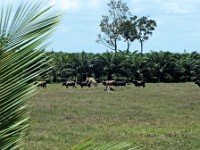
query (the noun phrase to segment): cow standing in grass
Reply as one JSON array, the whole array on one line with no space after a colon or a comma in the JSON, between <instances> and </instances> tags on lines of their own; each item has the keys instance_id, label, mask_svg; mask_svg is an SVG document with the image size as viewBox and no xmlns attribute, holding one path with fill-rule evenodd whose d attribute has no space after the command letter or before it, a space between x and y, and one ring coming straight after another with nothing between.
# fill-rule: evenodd
<instances>
[{"instance_id":1,"label":"cow standing in grass","mask_svg":"<svg viewBox=\"0 0 200 150\"><path fill-rule=\"evenodd\" d=\"M198 80L194 83L197 84L200 88L200 80Z\"/></svg>"},{"instance_id":2,"label":"cow standing in grass","mask_svg":"<svg viewBox=\"0 0 200 150\"><path fill-rule=\"evenodd\" d=\"M47 88L46 84L48 83L45 81L36 81L35 84L37 84L37 87Z\"/></svg>"},{"instance_id":3,"label":"cow standing in grass","mask_svg":"<svg viewBox=\"0 0 200 150\"><path fill-rule=\"evenodd\" d=\"M97 81L93 78L91 77L87 77L86 80L87 83L91 83L92 85L97 86L98 85Z\"/></svg>"},{"instance_id":4,"label":"cow standing in grass","mask_svg":"<svg viewBox=\"0 0 200 150\"><path fill-rule=\"evenodd\" d=\"M114 84L114 86L126 86L127 82L125 81L116 81Z\"/></svg>"},{"instance_id":5,"label":"cow standing in grass","mask_svg":"<svg viewBox=\"0 0 200 150\"><path fill-rule=\"evenodd\" d=\"M107 81L102 81L102 84L106 86L114 86L116 84L116 80L105 80Z\"/></svg>"},{"instance_id":6,"label":"cow standing in grass","mask_svg":"<svg viewBox=\"0 0 200 150\"><path fill-rule=\"evenodd\" d=\"M145 82L143 81L133 80L132 83L137 87L141 87L141 85L144 89L145 85Z\"/></svg>"},{"instance_id":7,"label":"cow standing in grass","mask_svg":"<svg viewBox=\"0 0 200 150\"><path fill-rule=\"evenodd\" d=\"M67 81L65 82L61 85L66 86L67 89L69 85L70 86L73 88L76 88L76 82L72 81Z\"/></svg>"},{"instance_id":8,"label":"cow standing in grass","mask_svg":"<svg viewBox=\"0 0 200 150\"><path fill-rule=\"evenodd\" d=\"M77 84L81 86L82 89L85 85L86 86L90 88L91 86L91 82L85 81L77 81Z\"/></svg>"},{"instance_id":9,"label":"cow standing in grass","mask_svg":"<svg viewBox=\"0 0 200 150\"><path fill-rule=\"evenodd\" d=\"M102 81L102 84L106 86L105 87L104 91L110 90L113 91L114 89L110 86L115 86L117 82L115 81L117 80L105 80L107 81Z\"/></svg>"}]
</instances>

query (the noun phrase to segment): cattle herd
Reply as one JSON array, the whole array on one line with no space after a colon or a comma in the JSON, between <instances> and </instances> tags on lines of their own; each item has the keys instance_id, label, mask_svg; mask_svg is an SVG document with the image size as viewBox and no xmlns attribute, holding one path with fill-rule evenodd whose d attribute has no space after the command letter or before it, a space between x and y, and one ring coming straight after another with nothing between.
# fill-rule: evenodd
<instances>
[{"instance_id":1,"label":"cattle herd","mask_svg":"<svg viewBox=\"0 0 200 150\"><path fill-rule=\"evenodd\" d=\"M90 88L91 86L92 85L97 86L98 84L95 80L94 78L87 78L86 81L67 81L62 83L62 85L66 87L67 89L69 86L73 88L77 88L77 86L78 84L81 88L86 87ZM127 81L108 80L104 80L106 81L102 81L102 85L106 86L105 87L104 91L110 90L114 90L113 86L114 87L121 86L125 86L127 85ZM144 89L145 85L145 82L141 80L142 81L137 80L133 80L132 83L136 87L143 87ZM37 85L37 87L47 88L47 82L45 81L36 81L37 82L33 83ZM196 80L198 81L195 81L195 85L196 83L200 88L200 80Z\"/></svg>"},{"instance_id":2,"label":"cattle herd","mask_svg":"<svg viewBox=\"0 0 200 150\"><path fill-rule=\"evenodd\" d=\"M93 78L86 78L86 80L84 81L67 81L62 83L62 85L66 87L66 88L70 87L75 88L77 88L77 86L80 86L81 88L86 87L90 88L92 86L90 85L96 86L101 83L97 83L97 81ZM110 90L114 90L113 86L114 87L121 86L125 86L127 85L127 81L108 80L104 80L106 81L102 81L102 85L106 86L105 87L104 91ZM145 82L143 81L133 80L132 83L136 87L142 87L144 88L145 86ZM37 84L37 87L47 88L47 82L45 81L38 81L33 84Z\"/></svg>"}]
</instances>

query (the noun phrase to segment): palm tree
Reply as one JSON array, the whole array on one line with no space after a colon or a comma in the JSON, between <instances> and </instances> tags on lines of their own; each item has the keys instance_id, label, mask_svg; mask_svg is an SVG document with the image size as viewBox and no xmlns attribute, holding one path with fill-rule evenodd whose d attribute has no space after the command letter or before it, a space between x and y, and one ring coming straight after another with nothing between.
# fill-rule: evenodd
<instances>
[{"instance_id":1,"label":"palm tree","mask_svg":"<svg viewBox=\"0 0 200 150\"><path fill-rule=\"evenodd\" d=\"M125 67L126 65L125 70L130 77L131 75L131 80L136 79L136 80L140 80L143 79L143 75L142 73L143 67L142 67L145 62L146 57L141 57L140 53L139 55L137 51L134 51L134 52L127 54L125 61L124 62Z\"/></svg>"},{"instance_id":2,"label":"palm tree","mask_svg":"<svg viewBox=\"0 0 200 150\"><path fill-rule=\"evenodd\" d=\"M147 55L148 60L145 66L146 70L147 73L148 71L151 77L152 78L156 78L157 82L162 82L166 80L172 80L172 78L170 74L168 73L173 72L169 70L172 70L174 68L173 63L175 61L170 52L162 52L164 51L157 52L151 51L151 53Z\"/></svg>"},{"instance_id":3,"label":"palm tree","mask_svg":"<svg viewBox=\"0 0 200 150\"><path fill-rule=\"evenodd\" d=\"M83 51L82 52L75 55L73 57L71 61L72 61L71 64L71 68L75 68L77 73L77 74L81 80L81 81L85 81L87 76L90 74L90 59L87 53Z\"/></svg>"},{"instance_id":4,"label":"palm tree","mask_svg":"<svg viewBox=\"0 0 200 150\"><path fill-rule=\"evenodd\" d=\"M111 80L112 79L112 75L117 72L114 72L115 64L114 65L114 60L116 56L116 53L110 52L106 51L108 52L101 54L103 55L98 56L100 57L98 58L100 63L104 66L103 71L102 69L103 74L107 76L107 80Z\"/></svg>"},{"instance_id":5,"label":"palm tree","mask_svg":"<svg viewBox=\"0 0 200 150\"><path fill-rule=\"evenodd\" d=\"M197 73L199 69L200 59L200 57L198 53L194 51L195 52L190 53L184 52L183 54L175 55L176 61L176 69L177 69L179 73L180 81L182 78L185 82L194 80L199 77Z\"/></svg>"},{"instance_id":6,"label":"palm tree","mask_svg":"<svg viewBox=\"0 0 200 150\"><path fill-rule=\"evenodd\" d=\"M1 8L0 17L1 22L0 25L0 150L14 149L18 149L22 146L20 140L24 134L24 130L28 124L27 119L28 121L26 102L27 99L34 94L35 88L37 86L29 82L49 69L45 67L48 62L46 57L42 57L46 54L43 51L49 43L43 43L52 32L57 24L59 23L61 15L56 13L51 13L51 7L44 7L46 2L40 2L32 3L28 2L20 4L15 13L12 8L12 4L7 4Z\"/></svg>"},{"instance_id":7,"label":"palm tree","mask_svg":"<svg viewBox=\"0 0 200 150\"><path fill-rule=\"evenodd\" d=\"M56 83L62 80L63 81L64 81L70 76L72 71L71 70L69 67L70 58L68 54L66 53L60 52L54 53L56 52L51 52L51 58L53 58L53 62L52 60L50 66L52 66L52 68L50 72L49 77L51 78L50 80L52 79L54 83Z\"/></svg>"}]
</instances>

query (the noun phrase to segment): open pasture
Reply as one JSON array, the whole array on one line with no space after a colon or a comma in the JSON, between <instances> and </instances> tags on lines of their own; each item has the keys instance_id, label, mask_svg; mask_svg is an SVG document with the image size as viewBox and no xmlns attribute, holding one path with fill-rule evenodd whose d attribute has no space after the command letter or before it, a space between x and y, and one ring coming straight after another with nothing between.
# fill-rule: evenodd
<instances>
[{"instance_id":1,"label":"open pasture","mask_svg":"<svg viewBox=\"0 0 200 150\"><path fill-rule=\"evenodd\" d=\"M99 85L96 87L92 86L91 88L85 87L81 89L79 85L77 88L66 88L60 84L48 84L46 89L39 88L37 94L28 101L30 112L30 124L24 142L26 150L66 150L78 143L93 136L96 140L96 142L102 143L112 141L132 141L134 145L142 149L147 150L196 150L200 148L200 88L193 83L147 83L145 88L137 88L132 84L125 87L114 87L115 91L104 91L104 85Z\"/></svg>"}]
</instances>

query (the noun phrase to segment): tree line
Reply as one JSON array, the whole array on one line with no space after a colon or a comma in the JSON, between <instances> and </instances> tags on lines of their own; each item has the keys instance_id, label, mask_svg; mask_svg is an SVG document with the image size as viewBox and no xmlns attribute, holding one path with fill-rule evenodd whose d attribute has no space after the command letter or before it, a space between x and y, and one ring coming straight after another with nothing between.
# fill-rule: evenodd
<instances>
[{"instance_id":1,"label":"tree line","mask_svg":"<svg viewBox=\"0 0 200 150\"><path fill-rule=\"evenodd\" d=\"M185 51L182 53L174 53L167 51L163 51L155 52L157 51L152 51L145 53L141 56L140 52L136 51L132 52L128 51L120 51L116 52L110 51L112 52L107 51L103 53L98 53L96 54L83 52L77 53L53 52L48 52L45 54L53 60L48 64L51 68L50 72L44 77L51 82L62 82L68 80L79 80L84 81L88 77L93 77L98 81L115 79L118 80L126 80L130 81L135 79L136 80L143 80L146 82L183 82L194 81L200 78L200 68L199 70L200 62L200 54L196 51L189 53Z\"/></svg>"}]
</instances>

